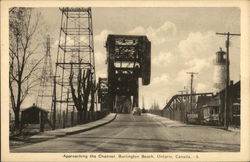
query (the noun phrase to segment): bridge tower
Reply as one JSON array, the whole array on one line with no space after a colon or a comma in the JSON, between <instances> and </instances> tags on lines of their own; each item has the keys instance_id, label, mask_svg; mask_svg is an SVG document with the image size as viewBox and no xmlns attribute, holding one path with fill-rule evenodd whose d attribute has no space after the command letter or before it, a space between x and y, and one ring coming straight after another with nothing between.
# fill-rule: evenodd
<instances>
[{"instance_id":1,"label":"bridge tower","mask_svg":"<svg viewBox=\"0 0 250 162\"><path fill-rule=\"evenodd\" d=\"M138 107L139 86L138 79L142 77L142 84L147 86L150 82L151 54L151 43L146 36L122 35L108 35L106 43L107 56L108 72L108 93L110 101L110 105L111 111L124 112L131 112L131 107Z\"/></svg>"},{"instance_id":2,"label":"bridge tower","mask_svg":"<svg viewBox=\"0 0 250 162\"><path fill-rule=\"evenodd\" d=\"M79 86L79 73L86 74L90 74L92 85L95 85L96 81L95 67L94 50L93 34L92 19L92 15L91 8L76 8L67 7L63 8L60 8L61 14L61 23L60 30L57 56L55 74L56 79L55 80L53 106L55 110L59 108L59 112L66 109L74 109L74 102L71 91L71 83L73 84L73 88ZM97 102L96 102L97 97L92 90L89 98L94 94L95 101L87 104L88 108L92 107L96 107ZM82 93L86 93L86 88L83 91L81 87ZM72 80L70 81L69 77L72 77Z\"/></svg>"}]
</instances>

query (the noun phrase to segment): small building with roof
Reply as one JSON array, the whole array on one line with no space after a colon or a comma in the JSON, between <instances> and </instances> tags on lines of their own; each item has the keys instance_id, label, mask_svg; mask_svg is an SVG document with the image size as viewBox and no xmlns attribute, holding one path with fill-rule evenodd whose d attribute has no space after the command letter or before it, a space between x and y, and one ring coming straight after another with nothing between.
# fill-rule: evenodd
<instances>
[{"instance_id":1,"label":"small building with roof","mask_svg":"<svg viewBox=\"0 0 250 162\"><path fill-rule=\"evenodd\" d=\"M22 110L21 111L21 128L23 128L25 124L40 124L40 131L43 132L44 130L44 126L45 122L49 122L50 123L48 119L48 115L49 111L33 104L33 105L29 107Z\"/></svg>"}]
</instances>

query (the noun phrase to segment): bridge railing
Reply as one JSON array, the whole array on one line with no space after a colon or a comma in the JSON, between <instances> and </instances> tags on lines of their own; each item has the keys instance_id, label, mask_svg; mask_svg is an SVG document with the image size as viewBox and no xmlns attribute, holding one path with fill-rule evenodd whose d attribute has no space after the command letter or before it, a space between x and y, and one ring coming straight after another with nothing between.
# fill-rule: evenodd
<instances>
[{"instance_id":1,"label":"bridge railing","mask_svg":"<svg viewBox=\"0 0 250 162\"><path fill-rule=\"evenodd\" d=\"M173 96L162 110L152 110L154 109L149 110L149 114L150 113L164 117L168 118L172 120L180 121L186 123L187 121L187 114L191 112L190 98L190 94L182 94L180 95L178 94ZM210 93L196 93L191 95L193 96L191 97L202 96L210 96L214 94ZM192 106L194 109L196 104L196 99L193 99Z\"/></svg>"}]
</instances>

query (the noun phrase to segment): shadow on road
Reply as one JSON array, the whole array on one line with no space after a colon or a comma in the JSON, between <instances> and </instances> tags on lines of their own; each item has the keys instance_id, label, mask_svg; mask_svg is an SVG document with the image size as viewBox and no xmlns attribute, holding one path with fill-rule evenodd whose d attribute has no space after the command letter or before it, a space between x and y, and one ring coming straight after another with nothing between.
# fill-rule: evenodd
<instances>
[{"instance_id":1,"label":"shadow on road","mask_svg":"<svg viewBox=\"0 0 250 162\"><path fill-rule=\"evenodd\" d=\"M155 152L214 152L215 150L221 152L239 152L240 150L240 145L238 144L219 143L213 142L206 142L183 140L165 140L161 139L129 138L120 138L96 136L95 137L91 136L93 137L87 137L79 138L79 141L75 142L78 144L97 148L93 151L95 152L121 152L120 148L125 147L139 147L138 151L132 151L135 152L142 152L142 150L146 151L148 147L149 148L152 149L157 151ZM105 139L109 140L108 145L112 147L96 147L95 143L100 143L98 142L103 141L103 139ZM116 151L113 150L115 150L113 147L117 147ZM89 139L83 141L80 139ZM74 137L74 142L76 138L77 137Z\"/></svg>"}]
</instances>

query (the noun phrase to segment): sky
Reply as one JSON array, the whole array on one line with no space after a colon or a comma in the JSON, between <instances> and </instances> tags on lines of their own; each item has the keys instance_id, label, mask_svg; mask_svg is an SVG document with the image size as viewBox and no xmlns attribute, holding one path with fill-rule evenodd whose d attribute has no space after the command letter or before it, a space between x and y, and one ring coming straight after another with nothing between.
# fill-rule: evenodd
<instances>
[{"instance_id":1,"label":"sky","mask_svg":"<svg viewBox=\"0 0 250 162\"><path fill-rule=\"evenodd\" d=\"M108 34L125 34L146 35L151 42L151 84L143 87L140 80L140 93L140 105L142 105L142 97L144 97L145 106L148 108L156 101L161 108L165 107L166 101L185 87L190 87L190 75L186 74L188 72L196 72L200 74L194 76L194 90L197 92L212 92L213 82L213 72L214 70L213 59L220 46L225 51L225 36L216 35L216 32L223 32L240 33L240 8L226 8L198 7L194 8L176 7L165 7L161 8L149 7L115 8L98 7L100 8L92 8L95 54L96 70L97 78L107 76L107 71L105 62L106 58L106 50L104 46ZM60 27L61 13L58 8L35 8L35 11L41 13L41 20L46 27L46 32L52 37L51 50L52 59L56 57L57 52ZM230 56L230 78L235 82L240 80L240 37L231 37Z\"/></svg>"}]
</instances>

